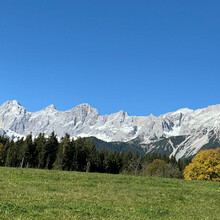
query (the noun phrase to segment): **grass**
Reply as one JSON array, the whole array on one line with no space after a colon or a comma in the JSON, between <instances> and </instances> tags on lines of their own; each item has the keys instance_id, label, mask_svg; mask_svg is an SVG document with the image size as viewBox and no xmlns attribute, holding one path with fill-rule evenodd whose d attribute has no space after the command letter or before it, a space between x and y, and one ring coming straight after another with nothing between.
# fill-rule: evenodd
<instances>
[{"instance_id":1,"label":"grass","mask_svg":"<svg viewBox=\"0 0 220 220\"><path fill-rule=\"evenodd\" d=\"M8 168L0 167L0 219L41 219L122 219L186 219L199 219L197 220L208 219L213 220L220 219L220 183L193 181L188 181L173 179L153 178L137 176L102 174L43 170L31 169Z\"/></svg>"}]
</instances>

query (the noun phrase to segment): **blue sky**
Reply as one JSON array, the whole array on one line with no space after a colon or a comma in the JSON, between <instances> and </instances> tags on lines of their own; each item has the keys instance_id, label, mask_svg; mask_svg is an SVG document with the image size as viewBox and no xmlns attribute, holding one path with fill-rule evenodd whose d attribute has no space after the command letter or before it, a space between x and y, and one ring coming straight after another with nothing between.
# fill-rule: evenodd
<instances>
[{"instance_id":1,"label":"blue sky","mask_svg":"<svg viewBox=\"0 0 220 220\"><path fill-rule=\"evenodd\" d=\"M45 1L29 0L8 0L0 2L0 105L8 100L17 100L30 111L36 111L51 104L55 105L58 110L67 110L85 102L98 109L101 114L109 114L123 109L131 115L158 115L185 107L195 109L220 103L220 0L207 1L201 0L112 0L73 0L49 0Z\"/></svg>"}]
</instances>

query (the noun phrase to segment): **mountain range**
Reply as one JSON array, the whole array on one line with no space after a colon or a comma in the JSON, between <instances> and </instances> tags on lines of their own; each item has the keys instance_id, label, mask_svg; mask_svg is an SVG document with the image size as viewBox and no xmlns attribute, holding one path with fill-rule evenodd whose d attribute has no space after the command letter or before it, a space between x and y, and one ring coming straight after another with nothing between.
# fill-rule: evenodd
<instances>
[{"instance_id":1,"label":"mountain range","mask_svg":"<svg viewBox=\"0 0 220 220\"><path fill-rule=\"evenodd\" d=\"M0 106L0 135L4 135L14 139L25 136L31 133L37 137L41 132L49 136L54 131L59 139L67 133L72 137L93 137L100 140L99 143L112 144L117 148L122 143L127 146L141 149L142 153L155 152L174 156L178 159L193 156L201 150L209 148L215 148L220 146L220 105L209 106L206 108L195 110L185 108L164 114L157 117L152 115L146 116L129 116L127 112L121 111L108 115L100 115L96 109L87 104L81 104L70 110L64 111L57 111L53 104L37 112L29 112L15 100L6 102Z\"/></svg>"}]
</instances>

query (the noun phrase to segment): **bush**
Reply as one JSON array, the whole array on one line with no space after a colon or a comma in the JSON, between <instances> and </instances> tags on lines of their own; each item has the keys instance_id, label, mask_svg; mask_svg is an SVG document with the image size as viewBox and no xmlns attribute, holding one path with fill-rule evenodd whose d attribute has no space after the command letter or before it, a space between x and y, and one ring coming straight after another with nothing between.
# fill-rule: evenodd
<instances>
[{"instance_id":1,"label":"bush","mask_svg":"<svg viewBox=\"0 0 220 220\"><path fill-rule=\"evenodd\" d=\"M164 177L165 175L166 169L168 168L168 164L164 161L160 159L156 159L146 167L146 169L147 175L152 176Z\"/></svg>"},{"instance_id":2,"label":"bush","mask_svg":"<svg viewBox=\"0 0 220 220\"><path fill-rule=\"evenodd\" d=\"M166 170L166 174L165 172L166 176L164 177L171 178L183 178L182 172L181 172L177 166L170 164L169 163Z\"/></svg>"}]
</instances>

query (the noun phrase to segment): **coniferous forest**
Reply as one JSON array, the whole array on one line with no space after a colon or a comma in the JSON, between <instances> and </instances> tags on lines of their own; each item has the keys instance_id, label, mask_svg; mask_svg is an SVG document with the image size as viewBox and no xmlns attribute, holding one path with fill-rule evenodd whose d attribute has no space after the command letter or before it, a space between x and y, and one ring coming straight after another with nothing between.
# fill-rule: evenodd
<instances>
[{"instance_id":1,"label":"coniferous forest","mask_svg":"<svg viewBox=\"0 0 220 220\"><path fill-rule=\"evenodd\" d=\"M28 168L51 169L71 171L92 172L108 173L117 174L121 173L125 174L144 175L165 177L178 178L183 178L182 174L185 167L191 160L190 159L180 160L176 161L175 157L171 157L154 153L141 156L137 152L134 154L130 151L126 153L124 152L110 152L105 149L98 151L94 143L91 139L79 138L73 139L67 134L59 141L54 132L48 137L41 133L38 137L33 138L32 134L29 134L25 139L21 138L16 141L11 140L5 136L0 136L0 166L13 167Z\"/></svg>"}]
</instances>

